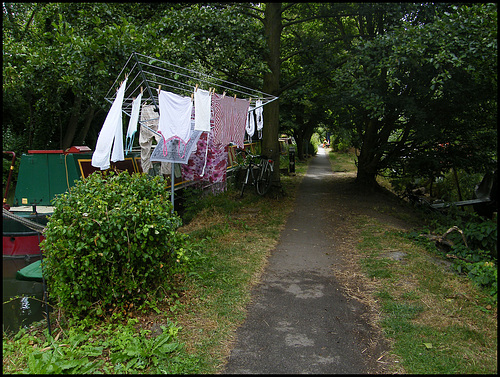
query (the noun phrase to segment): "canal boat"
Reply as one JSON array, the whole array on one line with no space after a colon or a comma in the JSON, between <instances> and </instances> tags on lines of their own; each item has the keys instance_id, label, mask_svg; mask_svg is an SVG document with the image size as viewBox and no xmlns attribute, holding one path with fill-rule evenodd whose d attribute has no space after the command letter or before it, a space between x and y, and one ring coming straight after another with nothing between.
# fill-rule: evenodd
<instances>
[{"instance_id":1,"label":"canal boat","mask_svg":"<svg viewBox=\"0 0 500 377\"><path fill-rule=\"evenodd\" d=\"M18 178L12 206L7 204L8 192L15 159L15 152L5 152L13 155L12 161L3 201L3 257L14 258L24 258L35 255L40 255L40 243L44 238L41 231L46 224L53 211L52 201L56 195L64 193L75 184L76 180L86 177L99 168L91 166L92 150L85 146L73 146L65 151L61 150L31 150L21 156ZM113 169L126 170L130 173L141 171L139 153L131 153L124 160L112 164ZM34 223L40 226L29 226Z\"/></svg>"}]
</instances>

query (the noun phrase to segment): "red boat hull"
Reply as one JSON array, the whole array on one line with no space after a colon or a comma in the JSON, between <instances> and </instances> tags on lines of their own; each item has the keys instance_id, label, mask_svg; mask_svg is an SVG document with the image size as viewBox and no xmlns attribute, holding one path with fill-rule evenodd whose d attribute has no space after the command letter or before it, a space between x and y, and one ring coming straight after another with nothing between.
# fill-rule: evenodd
<instances>
[{"instance_id":1,"label":"red boat hull","mask_svg":"<svg viewBox=\"0 0 500 377\"><path fill-rule=\"evenodd\" d=\"M35 233L31 235L18 235L14 236L4 235L3 238L3 256L7 256L18 257L28 255L40 255L40 248L39 244L44 238L44 236Z\"/></svg>"}]
</instances>

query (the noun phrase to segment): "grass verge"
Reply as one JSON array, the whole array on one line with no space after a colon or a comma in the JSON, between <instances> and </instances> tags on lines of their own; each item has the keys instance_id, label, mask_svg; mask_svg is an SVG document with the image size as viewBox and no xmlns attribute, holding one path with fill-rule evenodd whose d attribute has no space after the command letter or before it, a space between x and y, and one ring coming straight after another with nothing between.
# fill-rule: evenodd
<instances>
[{"instance_id":1,"label":"grass verge","mask_svg":"<svg viewBox=\"0 0 500 377\"><path fill-rule=\"evenodd\" d=\"M244 321L252 287L258 281L266 263L267 257L276 243L288 213L292 210L297 187L307 168L307 163L297 162L295 175L281 177L283 193L278 200L272 197L260 197L248 189L242 199L236 190L229 190L221 195L204 197L198 204L198 211L190 223L178 230L189 234L198 252L193 259L189 272L182 281L182 286L162 303L150 303L141 310L134 308L101 321L66 321L56 312L50 317L53 325L52 335L48 334L45 321L35 323L15 335L3 333L3 372L8 373L32 373L36 374L55 373L75 374L86 373L127 374L136 373L213 374L221 370L228 355L235 330Z\"/></svg>"},{"instance_id":2,"label":"grass verge","mask_svg":"<svg viewBox=\"0 0 500 377\"><path fill-rule=\"evenodd\" d=\"M352 217L349 229L350 246L349 251L348 271L337 271L338 276L342 278L347 293L373 307L372 323L381 328L392 346L390 352L379 362L387 364L387 372L419 374L497 374L497 308L486 291L478 287L465 274L459 274L452 268L450 263L424 244L415 242L407 232L387 223L380 218L359 214ZM329 153L333 171L346 172L355 172L354 155L350 153ZM388 207L383 209L374 202L373 209L406 221L406 214L400 212L388 213ZM415 212L410 223L415 224ZM387 182L381 182L383 187L388 188Z\"/></svg>"},{"instance_id":3,"label":"grass verge","mask_svg":"<svg viewBox=\"0 0 500 377\"><path fill-rule=\"evenodd\" d=\"M373 293L381 308L380 324L388 338L393 341L393 351L406 373L431 374L451 373L462 374L497 373L497 309L491 307L489 296L473 284L466 276L460 275L451 270L445 262L422 247L407 239L404 233L396 231L373 219L359 219L360 237L357 258L371 285L376 286Z\"/></svg>"}]
</instances>

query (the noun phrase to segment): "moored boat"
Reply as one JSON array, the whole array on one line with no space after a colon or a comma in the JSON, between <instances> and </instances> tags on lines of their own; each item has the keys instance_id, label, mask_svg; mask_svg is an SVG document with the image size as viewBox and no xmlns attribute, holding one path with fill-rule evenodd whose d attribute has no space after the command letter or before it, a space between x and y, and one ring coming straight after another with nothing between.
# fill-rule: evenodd
<instances>
[{"instance_id":1,"label":"moored boat","mask_svg":"<svg viewBox=\"0 0 500 377\"><path fill-rule=\"evenodd\" d=\"M34 262L21 269L16 272L16 279L18 280L31 281L37 281L42 282L42 273L41 260L38 260Z\"/></svg>"}]
</instances>

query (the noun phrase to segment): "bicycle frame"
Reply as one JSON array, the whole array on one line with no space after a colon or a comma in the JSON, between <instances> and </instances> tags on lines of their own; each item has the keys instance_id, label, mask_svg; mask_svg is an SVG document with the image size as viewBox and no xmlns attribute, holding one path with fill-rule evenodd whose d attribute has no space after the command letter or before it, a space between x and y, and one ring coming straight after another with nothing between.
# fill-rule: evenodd
<instances>
[{"instance_id":1,"label":"bicycle frame","mask_svg":"<svg viewBox=\"0 0 500 377\"><path fill-rule=\"evenodd\" d=\"M243 195L246 185L251 185L255 186L257 194L261 195L265 195L270 188L274 165L274 161L264 156L253 155L247 152L246 152L250 158L249 158L244 180L243 182L240 196L244 196ZM254 160L257 158L262 160L260 163L256 163Z\"/></svg>"}]
</instances>

